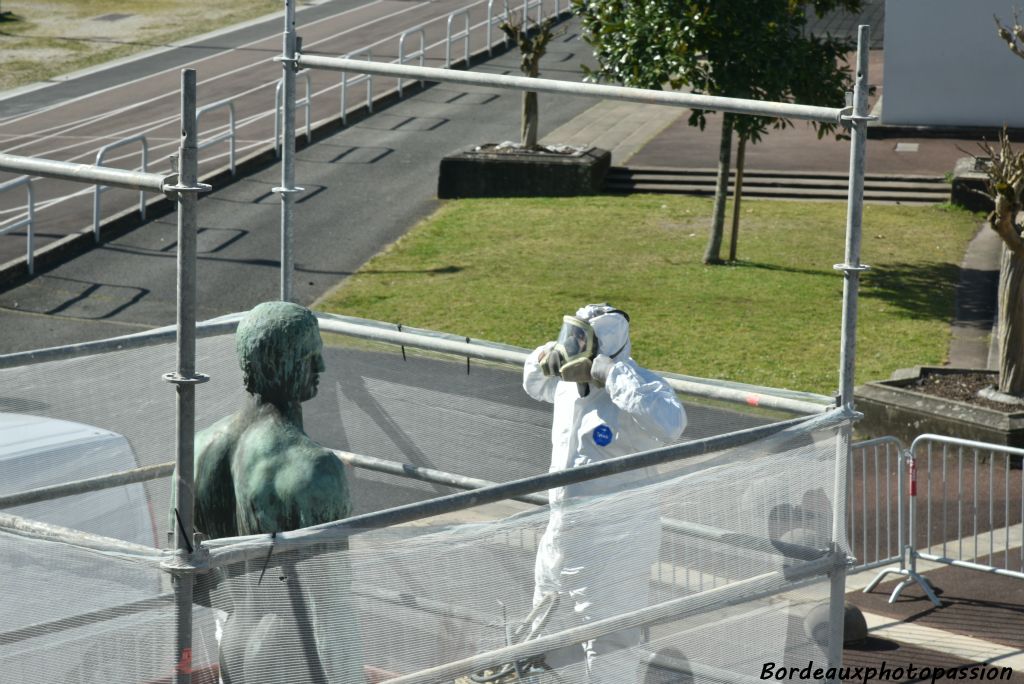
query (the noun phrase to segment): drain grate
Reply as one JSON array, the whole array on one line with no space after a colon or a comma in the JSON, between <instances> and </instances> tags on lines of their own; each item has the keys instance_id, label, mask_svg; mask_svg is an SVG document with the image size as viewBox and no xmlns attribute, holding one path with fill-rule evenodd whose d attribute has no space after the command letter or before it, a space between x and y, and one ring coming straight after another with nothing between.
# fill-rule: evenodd
<instances>
[{"instance_id":1,"label":"drain grate","mask_svg":"<svg viewBox=\"0 0 1024 684\"><path fill-rule=\"evenodd\" d=\"M102 21L113 22L128 18L135 15L131 14L112 13L99 16L93 18L94 21Z\"/></svg>"}]
</instances>

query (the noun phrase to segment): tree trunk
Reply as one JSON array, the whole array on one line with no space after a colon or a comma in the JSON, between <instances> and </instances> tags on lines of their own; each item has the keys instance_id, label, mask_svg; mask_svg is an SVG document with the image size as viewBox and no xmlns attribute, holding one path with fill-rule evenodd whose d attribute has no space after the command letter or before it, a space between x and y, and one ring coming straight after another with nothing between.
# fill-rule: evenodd
<instances>
[{"instance_id":1,"label":"tree trunk","mask_svg":"<svg viewBox=\"0 0 1024 684\"><path fill-rule=\"evenodd\" d=\"M704 264L718 264L722 263L720 255L723 234L725 215L725 207L728 191L731 150L732 126L732 114L723 114L722 132L720 142L719 163L714 208L709 242L703 260Z\"/></svg>"},{"instance_id":2,"label":"tree trunk","mask_svg":"<svg viewBox=\"0 0 1024 684\"><path fill-rule=\"evenodd\" d=\"M999 316L998 332L999 340L999 391L1008 394L1020 397L1024 396L1024 257L1016 254L1004 244L1002 249L998 296Z\"/></svg>"},{"instance_id":3,"label":"tree trunk","mask_svg":"<svg viewBox=\"0 0 1024 684\"><path fill-rule=\"evenodd\" d=\"M734 194L729 261L735 263L737 256L737 246L743 185L743 179L745 160L745 152L746 138L742 136L739 138L736 162L736 177L734 189Z\"/></svg>"},{"instance_id":4,"label":"tree trunk","mask_svg":"<svg viewBox=\"0 0 1024 684\"><path fill-rule=\"evenodd\" d=\"M538 121L539 117L537 93L530 91L524 91L522 99L522 116L521 143L524 148L531 150L537 148L538 126Z\"/></svg>"}]
</instances>

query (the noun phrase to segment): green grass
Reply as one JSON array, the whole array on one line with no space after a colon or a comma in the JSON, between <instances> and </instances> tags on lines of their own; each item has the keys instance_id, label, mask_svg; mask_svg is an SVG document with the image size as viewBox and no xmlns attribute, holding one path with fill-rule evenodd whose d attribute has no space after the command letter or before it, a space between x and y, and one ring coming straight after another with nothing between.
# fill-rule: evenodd
<instances>
[{"instance_id":1,"label":"green grass","mask_svg":"<svg viewBox=\"0 0 1024 684\"><path fill-rule=\"evenodd\" d=\"M532 347L556 335L562 315L589 301L608 301L631 312L635 359L660 370L831 394L837 387L843 278L831 267L844 260L845 203L744 202L736 265L702 266L711 201L695 197L638 196L553 199L466 200L451 202L377 257L316 306L325 310ZM980 219L950 206L915 207L872 205L865 206L862 262L873 266L861 279L857 382L886 378L896 368L943 362L946 357L958 265Z\"/></svg>"},{"instance_id":2,"label":"green grass","mask_svg":"<svg viewBox=\"0 0 1024 684\"><path fill-rule=\"evenodd\" d=\"M219 3L198 3L184 0L5 0L0 0L0 91L47 79L245 21L284 10L280 0L235 0ZM132 15L115 23L94 21L96 17L112 13Z\"/></svg>"}]
</instances>

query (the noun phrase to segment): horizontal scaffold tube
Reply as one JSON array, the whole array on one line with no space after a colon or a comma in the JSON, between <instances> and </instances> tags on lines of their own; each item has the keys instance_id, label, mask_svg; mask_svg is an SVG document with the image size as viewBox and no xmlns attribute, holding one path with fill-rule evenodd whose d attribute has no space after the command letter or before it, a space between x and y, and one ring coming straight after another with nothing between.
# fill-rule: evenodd
<instances>
[{"instance_id":1,"label":"horizontal scaffold tube","mask_svg":"<svg viewBox=\"0 0 1024 684\"><path fill-rule=\"evenodd\" d=\"M168 477L174 472L174 462L160 464L61 484L42 487L0 497L0 509L23 505ZM661 522L664 529L677 534L769 554L781 554L791 558L811 560L821 557L823 551L815 548L716 528L695 523L662 518ZM465 490L476 490L501 484L496 482L340 450L329 449L335 456L350 466ZM539 493L512 497L511 500L541 506L548 505L547 495Z\"/></svg>"},{"instance_id":2,"label":"horizontal scaffold tube","mask_svg":"<svg viewBox=\"0 0 1024 684\"><path fill-rule=\"evenodd\" d=\"M32 489L17 493L0 496L0 510L19 506L121 486L139 483L170 476L174 470L174 462L152 466L142 467L116 473Z\"/></svg>"},{"instance_id":3,"label":"horizontal scaffold tube","mask_svg":"<svg viewBox=\"0 0 1024 684\"><path fill-rule=\"evenodd\" d=\"M485 361L522 366L529 350L446 334L414 329L398 330L395 326L353 317L324 314L318 314L321 331L394 345L443 353ZM820 395L661 372L666 381L677 391L701 397L762 408L802 414L818 414L834 406L834 399ZM171 326L119 337L64 346L0 355L0 369L72 358L86 355L146 347L174 341L176 330ZM233 332L241 315L235 314L218 319L197 324L197 336L201 338Z\"/></svg>"},{"instance_id":4,"label":"horizontal scaffold tube","mask_svg":"<svg viewBox=\"0 0 1024 684\"><path fill-rule=\"evenodd\" d=\"M343 540L354 534L440 515L595 479L619 473L689 458L748 444L791 428L806 432L833 428L850 422L857 414L847 409L838 409L827 414L781 422L607 460L568 470L558 471L461 493L449 495L294 531L280 533L273 537L266 535L218 539L203 545L210 550L209 567L216 567L311 546L320 543Z\"/></svg>"},{"instance_id":5,"label":"horizontal scaffold tube","mask_svg":"<svg viewBox=\"0 0 1024 684\"><path fill-rule=\"evenodd\" d=\"M425 67L301 54L296 54L297 67L343 71L426 81L443 82L526 91L539 92L700 109L768 117L839 123L844 110L836 108L722 97L618 86L503 75L429 67Z\"/></svg>"},{"instance_id":6,"label":"horizontal scaffold tube","mask_svg":"<svg viewBox=\"0 0 1024 684\"><path fill-rule=\"evenodd\" d=\"M176 176L134 171L98 166L0 153L0 171L12 172L114 187L163 193L176 182Z\"/></svg>"}]
</instances>

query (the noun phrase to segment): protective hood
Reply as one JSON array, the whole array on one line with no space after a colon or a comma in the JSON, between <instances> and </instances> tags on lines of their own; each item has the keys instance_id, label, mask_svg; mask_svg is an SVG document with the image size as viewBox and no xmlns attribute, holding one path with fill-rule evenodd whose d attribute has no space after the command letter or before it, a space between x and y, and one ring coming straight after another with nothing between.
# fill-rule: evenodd
<instances>
[{"instance_id":1,"label":"protective hood","mask_svg":"<svg viewBox=\"0 0 1024 684\"><path fill-rule=\"evenodd\" d=\"M631 345L629 335L629 323L626 317L618 310L606 304L589 304L577 310L576 317L586 321L593 327L598 343L598 353L611 357L617 360L625 360L631 356Z\"/></svg>"}]
</instances>

